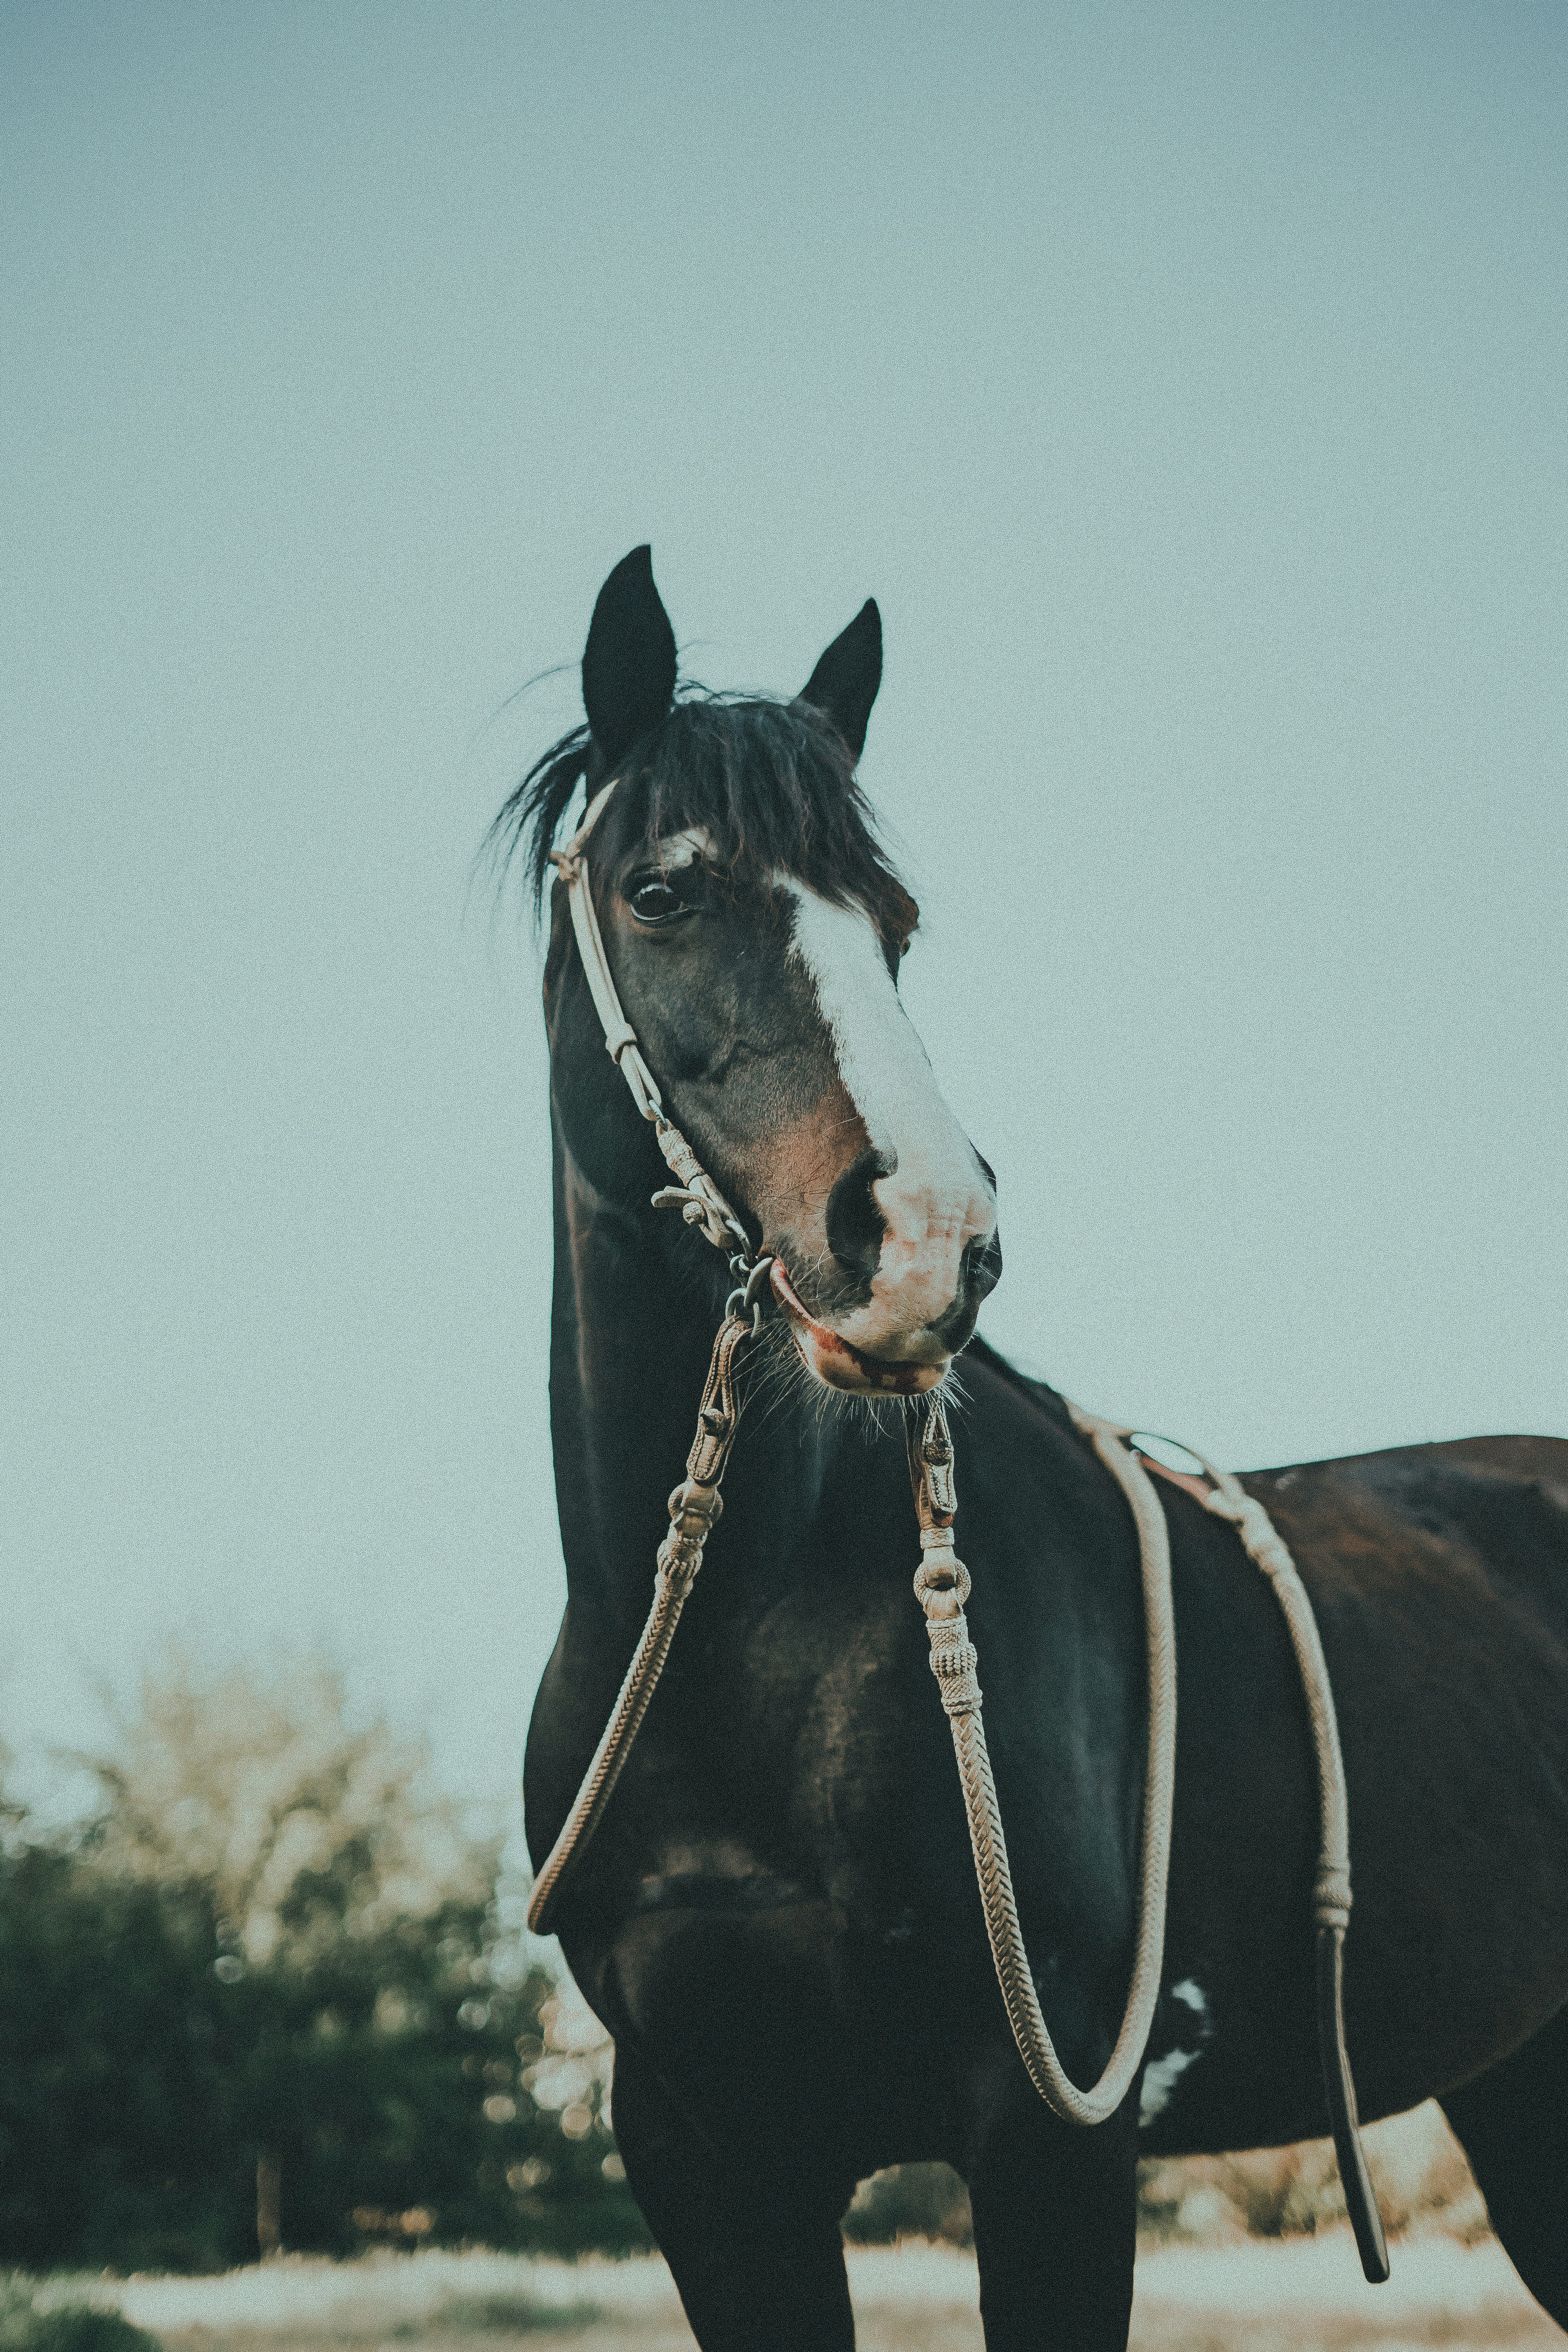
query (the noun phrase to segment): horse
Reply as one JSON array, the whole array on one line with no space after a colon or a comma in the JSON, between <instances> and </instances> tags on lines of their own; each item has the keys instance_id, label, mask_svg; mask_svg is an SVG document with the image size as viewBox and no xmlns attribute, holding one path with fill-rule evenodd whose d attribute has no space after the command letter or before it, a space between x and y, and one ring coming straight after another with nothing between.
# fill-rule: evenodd
<instances>
[{"instance_id":1,"label":"horse","mask_svg":"<svg viewBox=\"0 0 1568 2352\"><path fill-rule=\"evenodd\" d=\"M792 699L721 696L679 685L674 636L642 547L605 581L582 659L585 720L537 761L496 821L508 848L527 848L538 900L574 795L615 782L588 848L588 878L616 988L673 1117L784 1280L746 1360L724 1511L637 1746L560 1907L564 1958L614 2041L613 2124L630 2187L671 2270L701 2352L847 2352L855 2338L839 2220L858 2181L893 2162L944 2159L969 2185L987 2352L1109 2352L1126 2344L1133 2283L1138 2158L1290 2144L1326 2127L1314 2022L1310 1897L1318 1820L1307 1712L1279 1609L1238 1541L1183 1485L1164 1484L1181 1693L1163 1972L1143 2069L1110 2121L1078 2130L1049 2111L1025 2074L993 1973L958 1781L910 1576L918 1555L902 1421L935 1391L951 1400L962 1539L1002 1818L1040 2009L1076 2082L1100 2074L1122 2016L1134 1932L1148 1701L1137 1545L1127 1503L1050 1385L1015 1370L973 1328L1002 1268L994 1176L948 1110L897 991L919 912L879 841L856 772L881 673L881 620L868 602ZM1439 2098L1520 2275L1550 2315L1568 2328L1568 1441L1494 1435L1257 1471L1243 1479L1291 1549L1315 1609L1339 1713L1357 1889L1343 1991L1350 2053L1367 2119ZM605 1045L557 881L543 981L554 1144L550 1414L567 1602L526 1738L524 1814L536 1870L565 1822L644 1622L670 1482L687 1448L729 1276L700 1234L650 1205L667 1173Z\"/></svg>"}]
</instances>

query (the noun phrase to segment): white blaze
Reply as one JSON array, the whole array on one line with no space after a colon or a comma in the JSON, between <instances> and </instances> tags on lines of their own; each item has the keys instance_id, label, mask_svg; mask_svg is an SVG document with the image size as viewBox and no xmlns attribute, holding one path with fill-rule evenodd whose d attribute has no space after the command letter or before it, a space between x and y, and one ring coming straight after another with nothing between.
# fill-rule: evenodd
<instances>
[{"instance_id":1,"label":"white blaze","mask_svg":"<svg viewBox=\"0 0 1568 2352\"><path fill-rule=\"evenodd\" d=\"M995 1207L973 1150L937 1087L922 1045L899 998L875 925L862 908L834 906L795 882L788 886L796 902L792 950L809 973L846 1087L875 1148L897 1166L871 1188L887 1226L869 1305L834 1321L842 1337L870 1353L887 1352L887 1342L917 1334L952 1307L958 1289L963 1250L972 1239L991 1234Z\"/></svg>"}]
</instances>

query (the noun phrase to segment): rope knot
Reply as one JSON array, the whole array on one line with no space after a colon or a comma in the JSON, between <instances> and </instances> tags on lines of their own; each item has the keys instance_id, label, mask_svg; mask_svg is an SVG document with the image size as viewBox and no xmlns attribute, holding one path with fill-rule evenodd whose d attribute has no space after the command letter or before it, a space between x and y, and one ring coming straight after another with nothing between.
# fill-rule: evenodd
<instances>
[{"instance_id":1,"label":"rope knot","mask_svg":"<svg viewBox=\"0 0 1568 2352\"><path fill-rule=\"evenodd\" d=\"M671 1522L670 1540L704 1542L723 1512L723 1496L716 1488L689 1477L671 1491L667 1507Z\"/></svg>"},{"instance_id":2,"label":"rope knot","mask_svg":"<svg viewBox=\"0 0 1568 2352\"><path fill-rule=\"evenodd\" d=\"M665 1601L683 1602L690 1591L701 1565L701 1546L689 1553L674 1551L668 1538L658 1549L656 1567L656 1591Z\"/></svg>"},{"instance_id":3,"label":"rope knot","mask_svg":"<svg viewBox=\"0 0 1568 2352\"><path fill-rule=\"evenodd\" d=\"M1256 1498L1243 1493L1234 1496L1216 1486L1205 1496L1205 1507L1210 1513L1235 1527L1249 1557L1264 1573L1275 1579L1293 1573L1293 1560L1263 1507Z\"/></svg>"},{"instance_id":4,"label":"rope knot","mask_svg":"<svg viewBox=\"0 0 1568 2352\"><path fill-rule=\"evenodd\" d=\"M963 1620L961 1613L949 1622L927 1622L931 1643L931 1669L938 1680L940 1696L945 1712L951 1718L978 1713L982 1704L982 1694L977 1676L977 1651L968 1640Z\"/></svg>"},{"instance_id":5,"label":"rope knot","mask_svg":"<svg viewBox=\"0 0 1568 2352\"><path fill-rule=\"evenodd\" d=\"M950 1551L945 1559L933 1558L923 1560L913 1580L914 1595L927 1612L928 1621L934 1616L952 1616L966 1601L971 1590L971 1580L967 1567ZM934 1603L951 1598L954 1605L951 1608L938 1609Z\"/></svg>"},{"instance_id":6,"label":"rope knot","mask_svg":"<svg viewBox=\"0 0 1568 2352\"><path fill-rule=\"evenodd\" d=\"M1323 1863L1319 1868L1314 1886L1313 1904L1315 1924L1321 1928L1348 1929L1352 1906L1351 1877L1348 1864Z\"/></svg>"},{"instance_id":7,"label":"rope knot","mask_svg":"<svg viewBox=\"0 0 1568 2352\"><path fill-rule=\"evenodd\" d=\"M668 1499L670 1528L657 1554L657 1570L670 1591L684 1598L701 1566L705 1543L722 1512L723 1498L717 1489L689 1476L673 1490Z\"/></svg>"}]
</instances>

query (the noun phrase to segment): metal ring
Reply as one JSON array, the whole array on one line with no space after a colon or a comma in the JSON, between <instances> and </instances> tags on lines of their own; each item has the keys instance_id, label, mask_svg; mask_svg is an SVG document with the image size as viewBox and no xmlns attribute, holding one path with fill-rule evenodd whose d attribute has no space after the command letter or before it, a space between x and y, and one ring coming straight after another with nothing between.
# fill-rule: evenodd
<instances>
[{"instance_id":1,"label":"metal ring","mask_svg":"<svg viewBox=\"0 0 1568 2352\"><path fill-rule=\"evenodd\" d=\"M1142 1429L1128 1431L1124 1441L1129 1446L1176 1475L1208 1479L1211 1475L1204 1460L1190 1448L1163 1433ZM1174 1454L1184 1456L1191 1468L1179 1468L1176 1464L1163 1462L1159 1454L1150 1451L1151 1445L1163 1447Z\"/></svg>"}]
</instances>

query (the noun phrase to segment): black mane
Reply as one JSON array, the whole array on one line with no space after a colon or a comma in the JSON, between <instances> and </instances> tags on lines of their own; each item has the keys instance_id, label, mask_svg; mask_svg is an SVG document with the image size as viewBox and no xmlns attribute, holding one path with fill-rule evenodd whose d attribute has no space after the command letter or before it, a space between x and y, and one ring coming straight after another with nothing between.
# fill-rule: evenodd
<instances>
[{"instance_id":1,"label":"black mane","mask_svg":"<svg viewBox=\"0 0 1568 2352\"><path fill-rule=\"evenodd\" d=\"M874 836L869 806L857 782L852 757L834 725L809 705L755 698L726 698L692 688L620 765L623 789L637 796L645 834L653 844L689 826L702 826L710 837L712 867L734 887L766 887L773 876L788 873L833 903L863 905L889 940L907 940L918 921L918 908ZM535 906L542 903L556 839L580 781L591 797L605 780L602 760L584 724L556 741L530 770L498 814L489 838L504 861L523 847Z\"/></svg>"}]
</instances>

